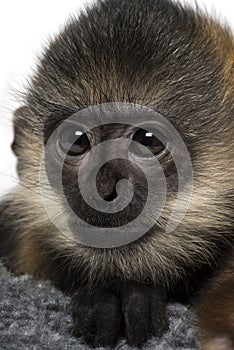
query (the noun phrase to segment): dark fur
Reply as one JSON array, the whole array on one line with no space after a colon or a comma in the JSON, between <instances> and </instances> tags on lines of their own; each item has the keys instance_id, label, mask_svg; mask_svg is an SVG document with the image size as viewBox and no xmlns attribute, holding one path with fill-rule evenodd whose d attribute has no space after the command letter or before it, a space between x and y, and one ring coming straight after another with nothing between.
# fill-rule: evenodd
<instances>
[{"instance_id":1,"label":"dark fur","mask_svg":"<svg viewBox=\"0 0 234 350\"><path fill-rule=\"evenodd\" d=\"M190 301L195 296L199 301L199 293L220 268L224 269L234 259L233 244L233 196L234 146L233 141L234 119L234 77L233 71L234 43L230 31L200 12L176 4L169 0L107 0L98 3L76 18L71 19L62 32L48 44L32 79L25 98L25 107L17 112L14 119L15 131L14 151L18 158L18 169L21 183L2 205L0 220L1 245L0 253L17 273L28 272L42 278L49 278L62 289L73 293L75 330L93 345L114 345L121 334L125 334L130 344L140 345L152 334L160 335L162 330L168 326L166 320L159 324L158 317L165 314L164 299ZM81 246L73 242L65 242L46 216L40 198L38 185L39 165L43 147L56 125L73 113L88 106L107 102L127 102L151 106L161 112L177 129L185 141L191 155L194 169L194 191L191 205L183 221L174 232L168 235L162 231L175 195L176 176L173 163L169 161L163 165L170 189L165 211L160 224L140 240L124 247L112 249L95 249ZM216 287L212 287L212 304L208 306L216 311L210 316L209 311L201 312L201 320L208 316L208 321L202 323L205 336L204 347L215 346L211 339L218 334L212 330L234 314L233 290L226 289L228 304L225 315L220 308L214 308L220 285L218 276ZM76 173L67 172L67 194L75 210L95 219L95 214L72 202L80 194L71 192L71 185ZM234 325L230 323L221 330L223 335L231 340L234 333ZM114 173L114 184L120 178L125 178L126 167L122 166L120 173ZM105 169L102 179L109 179L112 172L112 167ZM55 197L54 204L60 211L62 206L61 198ZM78 318L90 314L82 326ZM210 297L209 291L204 296L202 305L207 305L205 300ZM102 188L103 197L111 188ZM109 225L107 219L102 218L104 225ZM233 285L234 276L231 272L230 278ZM229 349L227 340L224 349ZM216 316L218 323L212 323ZM98 131L105 136L105 131ZM118 222L124 218L117 217ZM134 205L141 207L140 202Z\"/></svg>"}]
</instances>

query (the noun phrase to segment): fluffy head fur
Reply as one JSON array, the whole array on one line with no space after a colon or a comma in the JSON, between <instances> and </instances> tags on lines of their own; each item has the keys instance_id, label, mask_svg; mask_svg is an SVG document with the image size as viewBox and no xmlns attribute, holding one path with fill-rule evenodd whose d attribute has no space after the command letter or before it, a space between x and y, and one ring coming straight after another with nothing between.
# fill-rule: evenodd
<instances>
[{"instance_id":1,"label":"fluffy head fur","mask_svg":"<svg viewBox=\"0 0 234 350\"><path fill-rule=\"evenodd\" d=\"M31 81L25 100L26 107L15 116L15 135L14 150L18 157L18 166L21 184L8 198L11 203L6 212L18 238L15 263L17 270L51 277L60 275L61 283L73 285L79 282L106 283L114 279L128 279L147 282L160 282L171 290L182 281L189 284L190 275L195 281L197 272L201 280L201 271L217 266L233 242L234 152L233 132L234 128L234 73L233 68L234 46L233 38L228 29L222 27L216 22L202 13L167 0L106 0L98 2L77 18L72 18L58 36L49 43L39 62L37 70ZM64 119L80 109L105 102L127 102L157 107L179 131L186 143L192 158L194 174L194 187L190 205L185 217L175 231L169 234L154 232L127 246L110 249L96 249L82 246L62 236L50 222L43 207L39 186L39 169L48 121L52 124ZM62 198L49 191L52 205L57 213L64 213ZM167 221L176 196L170 194L161 221L161 225Z\"/></svg>"}]
</instances>

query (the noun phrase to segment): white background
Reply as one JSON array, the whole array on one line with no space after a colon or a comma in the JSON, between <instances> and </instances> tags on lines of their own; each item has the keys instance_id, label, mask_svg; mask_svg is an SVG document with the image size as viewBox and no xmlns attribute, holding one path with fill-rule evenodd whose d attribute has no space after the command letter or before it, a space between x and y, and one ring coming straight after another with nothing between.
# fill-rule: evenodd
<instances>
[{"instance_id":1,"label":"white background","mask_svg":"<svg viewBox=\"0 0 234 350\"><path fill-rule=\"evenodd\" d=\"M68 0L64 1L52 0L31 1L31 0L10 0L6 1L0 1L0 196L16 184L15 159L10 148L13 137L11 121L12 116L12 112L19 104L19 99L16 92L21 90L25 82L27 77L33 69L37 55L40 51L43 44L64 23L71 13L78 11L88 3L92 2L92 0ZM233 0L197 0L198 4L206 7L210 13L214 13L222 19L226 19L230 25L234 27L234 4ZM193 2L193 0L184 0L184 2Z\"/></svg>"}]
</instances>

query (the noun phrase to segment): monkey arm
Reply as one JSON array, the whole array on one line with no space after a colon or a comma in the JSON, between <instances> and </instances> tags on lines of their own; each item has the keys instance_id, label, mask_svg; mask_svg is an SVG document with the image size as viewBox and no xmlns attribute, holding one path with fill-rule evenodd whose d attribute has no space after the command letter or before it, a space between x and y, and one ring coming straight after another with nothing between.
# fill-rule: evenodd
<instances>
[{"instance_id":1,"label":"monkey arm","mask_svg":"<svg viewBox=\"0 0 234 350\"><path fill-rule=\"evenodd\" d=\"M198 308L198 313L200 318L200 322L203 338L204 349L209 350L234 350L234 253L232 257L228 264L212 282L202 296L201 302Z\"/></svg>"}]
</instances>

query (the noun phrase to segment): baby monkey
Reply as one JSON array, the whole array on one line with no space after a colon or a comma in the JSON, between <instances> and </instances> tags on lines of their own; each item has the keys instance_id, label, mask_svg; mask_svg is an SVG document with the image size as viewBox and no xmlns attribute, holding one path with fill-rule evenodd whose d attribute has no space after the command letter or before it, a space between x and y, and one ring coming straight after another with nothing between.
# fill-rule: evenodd
<instances>
[{"instance_id":1,"label":"baby monkey","mask_svg":"<svg viewBox=\"0 0 234 350\"><path fill-rule=\"evenodd\" d=\"M114 346L123 335L129 345L140 346L151 336L160 336L167 330L166 303L171 301L188 302L196 307L201 328L203 349L234 349L234 232L233 228L234 200L234 41L230 31L202 12L169 0L101 0L75 18L71 18L64 28L46 47L25 95L25 105L14 113L15 137L12 148L18 160L19 185L2 201L0 208L0 256L14 273L29 273L40 279L50 279L58 287L72 295L74 327L73 334L81 336L92 346ZM120 230L139 217L146 206L150 193L148 179L157 184L156 193L143 222L150 221L159 213L158 204L164 198L164 205L153 225L133 239L130 234L138 232L133 223L131 231ZM89 175L84 172L85 167L95 168L96 163L102 163L95 178L96 188L101 200L99 208L90 205L84 198L91 199L94 192ZM106 212L100 207L106 203L112 208L131 192L125 180L129 180L134 188L130 203L118 211ZM77 225L77 217L94 229L77 239L73 238L84 229L85 224ZM113 150L127 152L124 159L119 155L113 159L106 157ZM173 229L167 230L168 221L173 221ZM120 181L125 191L121 194L118 186ZM163 185L167 189L165 199L162 195ZM105 147L91 155L102 143ZM181 149L188 151L189 159L185 156ZM83 170L82 180L76 175ZM193 168L188 176L189 163ZM110 146L105 146L105 142L111 142ZM86 183L85 191L81 188Z\"/></svg>"}]
</instances>

